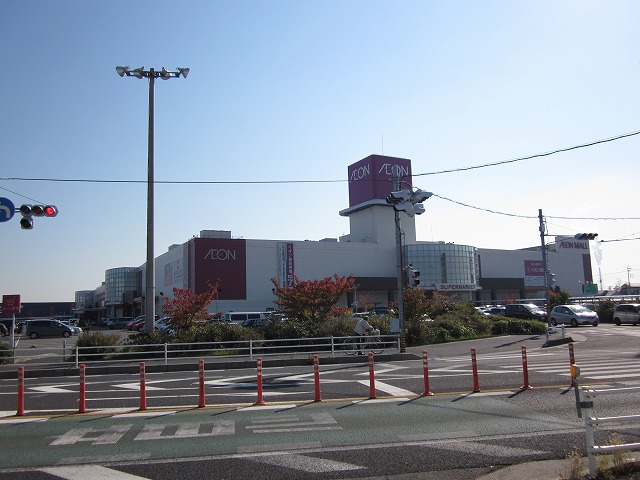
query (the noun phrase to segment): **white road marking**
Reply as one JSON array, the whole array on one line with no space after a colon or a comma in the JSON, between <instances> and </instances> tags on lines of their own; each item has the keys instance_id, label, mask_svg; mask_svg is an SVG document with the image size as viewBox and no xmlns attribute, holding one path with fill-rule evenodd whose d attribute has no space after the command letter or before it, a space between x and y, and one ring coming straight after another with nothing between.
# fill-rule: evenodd
<instances>
[{"instance_id":1,"label":"white road marking","mask_svg":"<svg viewBox=\"0 0 640 480\"><path fill-rule=\"evenodd\" d=\"M76 466L65 466L41 468L37 470L52 475L65 480L85 480L89 478L93 480L144 480L148 477L142 477L115 470L97 465L80 465Z\"/></svg>"},{"instance_id":2,"label":"white road marking","mask_svg":"<svg viewBox=\"0 0 640 480\"><path fill-rule=\"evenodd\" d=\"M112 418L128 418L133 417L138 418L143 417L147 417L151 418L158 417L173 415L177 412L175 411L166 411L142 411L132 412L117 414L113 415Z\"/></svg>"},{"instance_id":3,"label":"white road marking","mask_svg":"<svg viewBox=\"0 0 640 480\"><path fill-rule=\"evenodd\" d=\"M133 425L114 425L104 430L89 428L75 428L58 437L49 445L71 445L80 442L90 442L94 445L116 444L128 431Z\"/></svg>"},{"instance_id":4,"label":"white road marking","mask_svg":"<svg viewBox=\"0 0 640 480\"><path fill-rule=\"evenodd\" d=\"M289 423L284 423L279 419L273 419L269 425L269 419L261 419L257 425L250 425L246 426L246 430L251 430L255 433L272 433L298 431L336 430L340 430L343 428L338 426L336 421L329 413L311 414L312 421L308 422L300 421L298 416L292 415L285 416Z\"/></svg>"},{"instance_id":5,"label":"white road marking","mask_svg":"<svg viewBox=\"0 0 640 480\"><path fill-rule=\"evenodd\" d=\"M159 440L164 439L189 438L228 435L235 435L235 422L232 420L218 420L220 421L199 423L193 422L187 422L179 424L174 434L170 433L176 425L145 425L142 431L136 436L134 440ZM163 435L166 428L169 434Z\"/></svg>"},{"instance_id":6,"label":"white road marking","mask_svg":"<svg viewBox=\"0 0 640 480\"><path fill-rule=\"evenodd\" d=\"M464 452L495 457L514 457L543 454L548 452L543 452L543 451L519 448L475 442L452 442L433 445L435 448L458 452Z\"/></svg>"},{"instance_id":7,"label":"white road marking","mask_svg":"<svg viewBox=\"0 0 640 480\"><path fill-rule=\"evenodd\" d=\"M28 387L27 388L28 391L34 391L42 393L77 393L77 390L71 390L64 388L60 388L64 385L49 385L51 386Z\"/></svg>"},{"instance_id":8,"label":"white road marking","mask_svg":"<svg viewBox=\"0 0 640 480\"><path fill-rule=\"evenodd\" d=\"M398 396L415 396L416 393L382 382L376 380L375 385L376 390L379 390L389 395ZM358 380L358 382L364 385L369 385L369 381L363 380Z\"/></svg>"},{"instance_id":9,"label":"white road marking","mask_svg":"<svg viewBox=\"0 0 640 480\"><path fill-rule=\"evenodd\" d=\"M15 417L17 418L12 418L4 419L0 420L0 425L9 424L16 424L29 423L42 422L47 420L47 418L33 418L29 417L25 418ZM16 413L11 413L12 416ZM4 412L0 412L1 413L6 413Z\"/></svg>"},{"instance_id":10,"label":"white road marking","mask_svg":"<svg viewBox=\"0 0 640 480\"><path fill-rule=\"evenodd\" d=\"M283 454L279 455L273 455L257 457L252 459L254 461L301 471L309 473L322 473L338 471L348 471L362 469L366 467L358 465L337 461L321 458L311 457L306 455L288 454Z\"/></svg>"}]
</instances>

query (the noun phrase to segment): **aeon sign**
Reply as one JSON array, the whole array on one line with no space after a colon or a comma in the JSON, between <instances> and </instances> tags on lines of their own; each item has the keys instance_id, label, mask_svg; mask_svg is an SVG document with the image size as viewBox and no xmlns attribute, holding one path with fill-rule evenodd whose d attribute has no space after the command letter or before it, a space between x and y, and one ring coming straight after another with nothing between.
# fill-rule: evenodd
<instances>
[{"instance_id":1,"label":"aeon sign","mask_svg":"<svg viewBox=\"0 0 640 480\"><path fill-rule=\"evenodd\" d=\"M393 180L394 175L398 175L402 181L403 188L411 187L411 161L407 159L377 155L372 155L353 164L348 167L349 191L349 206L351 207L375 199L384 200L389 193L394 190Z\"/></svg>"},{"instance_id":2,"label":"aeon sign","mask_svg":"<svg viewBox=\"0 0 640 480\"><path fill-rule=\"evenodd\" d=\"M188 272L188 287L194 289L197 294L208 291L209 285L219 281L221 290L219 294L219 300L241 300L246 299L246 241L242 239L218 238L194 238L189 241L188 248L189 265Z\"/></svg>"},{"instance_id":3,"label":"aeon sign","mask_svg":"<svg viewBox=\"0 0 640 480\"><path fill-rule=\"evenodd\" d=\"M236 261L236 251L228 249L211 249L205 254L204 258L205 260L210 259L210 260L227 261L231 260Z\"/></svg>"}]
</instances>

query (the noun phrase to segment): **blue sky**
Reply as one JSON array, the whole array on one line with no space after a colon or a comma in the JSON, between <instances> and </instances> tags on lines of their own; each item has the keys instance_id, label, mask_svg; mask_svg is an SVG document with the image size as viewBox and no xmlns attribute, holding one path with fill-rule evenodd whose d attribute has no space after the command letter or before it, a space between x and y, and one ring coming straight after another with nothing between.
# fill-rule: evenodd
<instances>
[{"instance_id":1,"label":"blue sky","mask_svg":"<svg viewBox=\"0 0 640 480\"><path fill-rule=\"evenodd\" d=\"M188 78L155 83L155 176L158 181L214 181L231 183L199 185L158 184L156 188L155 255L208 229L231 230L234 237L313 241L348 234L348 220L337 213L348 206L347 166L373 153L412 159L413 175L504 161L640 130L640 3L635 1L374 1L104 1L5 1L0 22L4 75L0 76L1 121L0 195L17 203L53 203L61 210L56 219L36 219L34 230L20 230L17 217L1 224L0 294L22 294L22 301L73 301L75 290L96 289L108 268L141 265L145 261L148 81L118 77L114 66L192 68ZM455 173L414 176L414 186L434 192L417 224L417 239L452 242L486 248L522 248L539 244L538 208L547 216L550 235L598 232L601 241L640 238L640 220L576 220L550 217L639 218L637 191L640 134L620 140L540 158ZM602 263L594 262L594 277L606 287L627 281L627 270L640 283L638 240L600 243ZM134 180L140 183L60 182L16 179ZM336 180L328 183L268 183L281 180Z\"/></svg>"}]
</instances>

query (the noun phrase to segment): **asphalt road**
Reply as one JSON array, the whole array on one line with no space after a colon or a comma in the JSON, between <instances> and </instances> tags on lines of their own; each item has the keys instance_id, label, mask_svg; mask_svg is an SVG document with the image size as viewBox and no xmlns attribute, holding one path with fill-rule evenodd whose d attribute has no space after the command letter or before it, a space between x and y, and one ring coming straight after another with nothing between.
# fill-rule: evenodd
<instances>
[{"instance_id":1,"label":"asphalt road","mask_svg":"<svg viewBox=\"0 0 640 480\"><path fill-rule=\"evenodd\" d=\"M375 399L370 399L371 388L368 364L321 365L322 402L314 402L313 372L310 365L263 370L264 406L252 406L256 399L256 369L206 371L206 408L197 408L199 390L196 370L149 375L147 382L147 411L138 411L140 398L138 375L109 375L87 379L87 414L78 415L78 378L28 378L25 397L27 415L16 418L16 380L0 380L0 437L3 447L0 468L0 478L86 478L106 473L108 478L177 478L186 475L203 478L360 478L397 475L418 475L404 478L474 478L497 467L534 460L563 458L574 449L584 454L584 422L576 414L574 391L570 385L568 346L541 348L543 338L517 336L427 347L431 396L424 396L423 360L375 363ZM640 328L603 326L567 330L574 340L575 361L582 367L582 383L605 386L639 386L640 362L637 346ZM615 396L597 403L605 415L637 414L637 401ZM526 346L529 383L534 388L521 390L524 383L521 346ZM474 393L470 349L476 350L479 392ZM623 427L618 430L635 441L640 432L638 428ZM603 442L610 430L603 430L599 435Z\"/></svg>"}]
</instances>

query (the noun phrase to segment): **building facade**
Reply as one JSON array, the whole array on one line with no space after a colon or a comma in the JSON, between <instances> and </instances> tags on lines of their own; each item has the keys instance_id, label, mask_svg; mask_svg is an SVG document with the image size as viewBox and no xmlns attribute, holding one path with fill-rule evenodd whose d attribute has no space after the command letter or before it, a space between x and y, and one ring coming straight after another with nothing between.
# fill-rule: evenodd
<instances>
[{"instance_id":1,"label":"building facade","mask_svg":"<svg viewBox=\"0 0 640 480\"><path fill-rule=\"evenodd\" d=\"M348 166L349 206L338 214L349 218L350 228L348 236L312 241L248 239L234 238L229 230L206 230L182 244L173 245L155 260L157 307L160 312L164 297L173 298L173 289L191 289L200 294L217 282L219 286L216 298L209 307L210 313L235 311L263 311L275 309L272 278L281 285L291 284L296 277L305 280L326 278L334 275L355 277L357 289L342 299L342 306L356 306L365 299L371 306L385 306L397 300L398 255L396 242L395 211L385 200L398 184L411 189L411 163L409 159L372 155ZM420 272L420 287L427 293L438 291L453 293L457 298L480 303L500 303L512 299L544 297L544 272L540 247L517 250L495 250L451 243L420 241L416 239L415 217L399 212L402 233L402 267L410 265ZM558 237L548 247L548 268L555 276L555 282L572 295L581 294L585 285L593 283L588 241ZM109 269L105 274L103 301L107 316L129 316L142 313L144 291L142 287L145 271L144 266ZM98 294L97 290L92 308L97 308ZM84 292L82 299L90 298Z\"/></svg>"}]
</instances>

